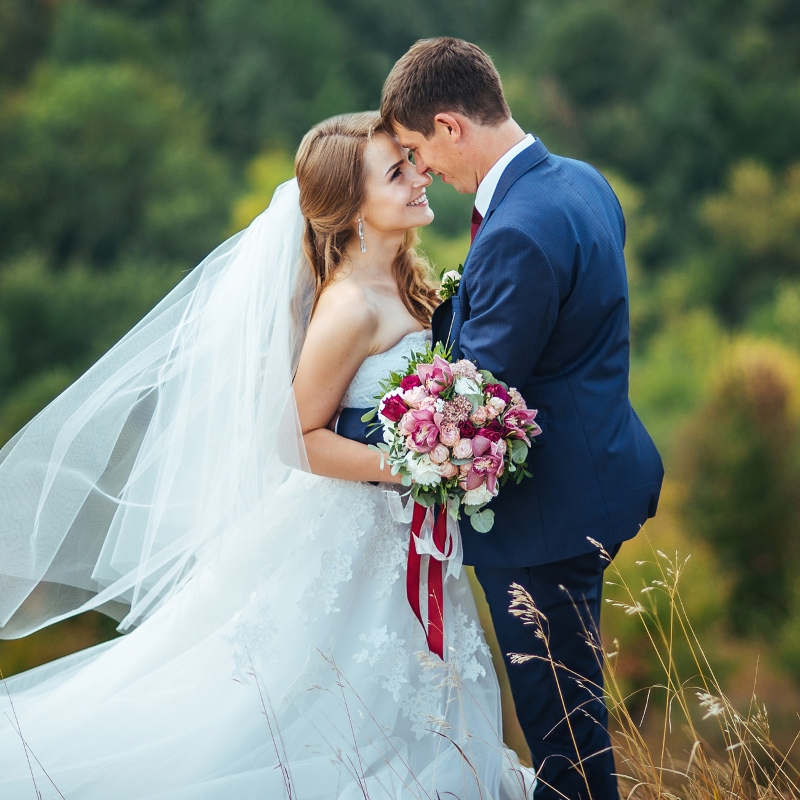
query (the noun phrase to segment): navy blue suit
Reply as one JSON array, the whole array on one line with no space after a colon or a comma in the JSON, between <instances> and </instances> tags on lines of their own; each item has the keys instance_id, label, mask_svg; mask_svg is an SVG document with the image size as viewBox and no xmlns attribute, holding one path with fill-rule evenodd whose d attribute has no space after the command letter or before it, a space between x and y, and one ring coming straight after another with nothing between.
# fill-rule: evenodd
<instances>
[{"instance_id":1,"label":"navy blue suit","mask_svg":"<svg viewBox=\"0 0 800 800\"><path fill-rule=\"evenodd\" d=\"M549 785L570 798L588 798L587 779L594 799L615 797L616 785L605 726L606 716L600 693L602 674L593 649L585 644L585 635L597 637L604 562L587 536L601 543L612 556L655 513L664 471L659 454L628 400L629 340L628 294L624 260L625 223L618 200L602 175L585 163L552 155L538 139L506 167L467 258L457 296L436 309L432 323L434 339L452 342L454 357L466 357L520 391L543 429L527 459L533 479L506 485L490 505L496 517L489 534L477 533L466 520L461 523L465 562L473 565L486 593L502 652L525 652L547 657L540 638L508 613L508 585L514 581L526 587L548 620L551 658L586 678L581 685L564 673L555 687L550 666L535 658L523 665L507 665L518 714L540 776L537 798L560 796ZM349 438L366 439L357 412L345 411L338 430ZM577 760L571 736L575 735L586 778L570 765ZM565 724L558 688L565 699L573 732Z\"/></svg>"}]
</instances>

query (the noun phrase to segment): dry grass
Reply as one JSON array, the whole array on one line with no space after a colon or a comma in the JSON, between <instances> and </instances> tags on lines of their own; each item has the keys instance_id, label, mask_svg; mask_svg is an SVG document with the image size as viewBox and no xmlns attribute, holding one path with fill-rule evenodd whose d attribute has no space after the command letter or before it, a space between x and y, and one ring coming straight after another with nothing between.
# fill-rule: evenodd
<instances>
[{"instance_id":1,"label":"dry grass","mask_svg":"<svg viewBox=\"0 0 800 800\"><path fill-rule=\"evenodd\" d=\"M610 581L618 596L608 598L611 604L640 619L661 668L663 683L646 690L661 695L662 733L657 747L648 746L637 723L628 711L628 698L623 696L615 676L616 653L605 655L608 677L606 693L610 714L616 725L614 733L623 797L640 799L681 798L688 800L718 800L738 798L765 800L800 797L799 774L790 759L792 746L784 753L772 741L767 709L758 702L754 687L747 711L738 711L727 697L692 625L681 597L680 580L688 560L653 550L653 563L660 575L639 591L633 591L616 570L616 580ZM679 644L690 652L694 672L690 675L679 675L675 665L674 653ZM702 730L702 724L712 725L724 747L716 752L708 743L708 734ZM680 755L669 751L676 741L672 733L679 731L683 737Z\"/></svg>"}]
</instances>

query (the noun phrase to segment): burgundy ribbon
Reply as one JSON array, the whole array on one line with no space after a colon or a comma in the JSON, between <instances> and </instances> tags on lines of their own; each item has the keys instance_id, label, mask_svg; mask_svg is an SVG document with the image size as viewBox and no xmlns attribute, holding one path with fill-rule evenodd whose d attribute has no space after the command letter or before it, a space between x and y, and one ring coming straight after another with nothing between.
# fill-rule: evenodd
<instances>
[{"instance_id":1,"label":"burgundy ribbon","mask_svg":"<svg viewBox=\"0 0 800 800\"><path fill-rule=\"evenodd\" d=\"M407 571L407 596L412 609L426 633L427 642L430 650L444 660L444 562L428 555L420 555L415 542L419 538L429 509L414 502L410 534ZM433 527L433 541L436 548L448 558L452 553L444 553L447 537L447 507L441 507ZM423 603L427 603L427 625L422 613ZM454 548L452 541L449 550Z\"/></svg>"}]
</instances>

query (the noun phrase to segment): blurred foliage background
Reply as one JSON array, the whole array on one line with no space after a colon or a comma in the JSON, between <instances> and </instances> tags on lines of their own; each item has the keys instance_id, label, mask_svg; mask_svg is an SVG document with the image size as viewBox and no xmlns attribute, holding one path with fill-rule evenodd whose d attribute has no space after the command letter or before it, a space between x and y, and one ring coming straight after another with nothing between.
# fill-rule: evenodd
<instances>
[{"instance_id":1,"label":"blurred foliage background","mask_svg":"<svg viewBox=\"0 0 800 800\"><path fill-rule=\"evenodd\" d=\"M749 698L757 658L759 699L775 698L778 726L792 727L800 702L800 85L800 4L791 0L410 0L398 6L362 0L0 0L0 443L5 441L96 359L222 238L247 224L268 202L274 187L292 174L292 152L309 126L331 114L377 107L383 80L394 61L418 38L446 34L474 40L491 54L500 70L515 118L556 153L589 161L609 176L627 214L632 345L631 399L664 456L668 476L658 517L644 529L655 548L693 555L683 580L684 599L710 654L744 698ZM17 642L0 642L0 667L8 674L113 634L113 623L89 614ZM467 252L471 200L436 182L429 193L437 221L422 233L423 245L439 269L455 266ZM618 675L635 690L655 675L634 620L608 609L606 641L620 640ZM629 583L645 585L650 544L642 535L622 550L617 562Z\"/></svg>"}]
</instances>

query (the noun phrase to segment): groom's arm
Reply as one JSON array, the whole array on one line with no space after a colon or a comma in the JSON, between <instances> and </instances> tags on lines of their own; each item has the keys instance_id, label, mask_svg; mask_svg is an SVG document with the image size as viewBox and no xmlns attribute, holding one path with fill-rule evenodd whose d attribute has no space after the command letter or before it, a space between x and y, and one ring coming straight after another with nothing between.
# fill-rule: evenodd
<instances>
[{"instance_id":1,"label":"groom's arm","mask_svg":"<svg viewBox=\"0 0 800 800\"><path fill-rule=\"evenodd\" d=\"M514 387L522 388L533 370L555 326L559 305L559 294L555 274L544 251L530 235L515 227L499 227L483 233L476 242L475 252L471 254L469 271L464 277L469 300L469 317L460 328L459 346L464 358L475 361L479 368L489 370L497 378Z\"/></svg>"},{"instance_id":2,"label":"groom's arm","mask_svg":"<svg viewBox=\"0 0 800 800\"><path fill-rule=\"evenodd\" d=\"M373 426L374 420L367 423L361 422L361 417L372 409L368 408L344 408L340 414L334 430L341 436L365 444L376 444L383 441L382 434L382 426Z\"/></svg>"}]
</instances>

